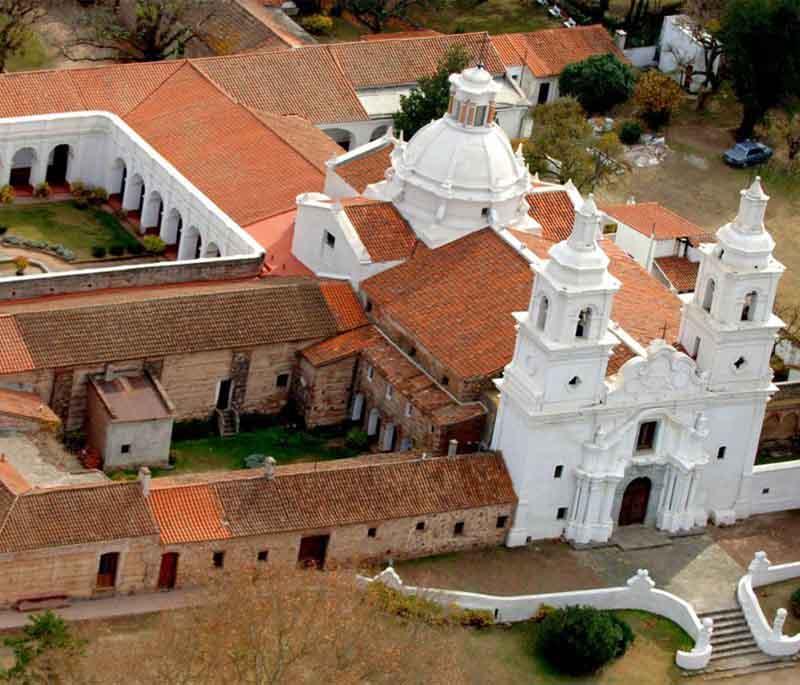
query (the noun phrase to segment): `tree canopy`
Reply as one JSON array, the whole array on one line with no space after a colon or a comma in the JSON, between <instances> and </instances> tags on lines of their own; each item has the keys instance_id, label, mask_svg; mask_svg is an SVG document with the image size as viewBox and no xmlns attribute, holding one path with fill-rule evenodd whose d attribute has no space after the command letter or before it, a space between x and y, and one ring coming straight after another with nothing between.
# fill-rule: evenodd
<instances>
[{"instance_id":1,"label":"tree canopy","mask_svg":"<svg viewBox=\"0 0 800 685\"><path fill-rule=\"evenodd\" d=\"M42 7L41 0L0 0L0 72L5 72L8 59L25 46L31 35L31 26L45 15L45 11Z\"/></svg>"},{"instance_id":2,"label":"tree canopy","mask_svg":"<svg viewBox=\"0 0 800 685\"><path fill-rule=\"evenodd\" d=\"M453 45L448 50L440 62L435 75L421 78L408 96L401 97L400 110L393 115L394 130L402 133L409 140L417 131L432 120L442 117L447 110L450 91L449 76L466 68L470 61L469 55L462 45Z\"/></svg>"},{"instance_id":3,"label":"tree canopy","mask_svg":"<svg viewBox=\"0 0 800 685\"><path fill-rule=\"evenodd\" d=\"M563 71L559 80L559 90L561 94L575 97L588 113L602 113L629 99L633 91L635 83L635 76L632 68L619 60L614 54L592 56L582 61L568 65Z\"/></svg>"},{"instance_id":4,"label":"tree canopy","mask_svg":"<svg viewBox=\"0 0 800 685\"><path fill-rule=\"evenodd\" d=\"M435 4L436 0L342 0L342 6L373 31L380 32L390 19L406 20L410 9L415 6L429 7Z\"/></svg>"}]
</instances>

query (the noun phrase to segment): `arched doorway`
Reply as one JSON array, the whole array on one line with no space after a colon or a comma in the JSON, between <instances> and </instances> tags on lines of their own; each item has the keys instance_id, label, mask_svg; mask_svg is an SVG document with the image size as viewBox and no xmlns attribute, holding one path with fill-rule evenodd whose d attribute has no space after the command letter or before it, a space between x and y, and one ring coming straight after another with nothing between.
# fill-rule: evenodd
<instances>
[{"instance_id":1,"label":"arched doorway","mask_svg":"<svg viewBox=\"0 0 800 685\"><path fill-rule=\"evenodd\" d=\"M28 147L19 150L15 153L12 159L9 184L17 190L30 188L31 184L31 180L32 168L36 160L36 153L33 148Z\"/></svg>"},{"instance_id":2,"label":"arched doorway","mask_svg":"<svg viewBox=\"0 0 800 685\"><path fill-rule=\"evenodd\" d=\"M350 150L353 144L353 138L351 133L345 129L335 128L330 129L326 129L323 131L346 151Z\"/></svg>"},{"instance_id":3,"label":"arched doorway","mask_svg":"<svg viewBox=\"0 0 800 685\"><path fill-rule=\"evenodd\" d=\"M174 208L168 212L164 222L161 236L167 245L175 245L180 243L183 224L183 220L180 212Z\"/></svg>"},{"instance_id":4,"label":"arched doorway","mask_svg":"<svg viewBox=\"0 0 800 685\"><path fill-rule=\"evenodd\" d=\"M141 227L144 232L150 229L155 229L152 233L159 235L163 218L163 211L164 207L162 198L159 192L154 190L150 194L141 216Z\"/></svg>"},{"instance_id":5,"label":"arched doorway","mask_svg":"<svg viewBox=\"0 0 800 685\"><path fill-rule=\"evenodd\" d=\"M204 253L204 257L209 258L217 258L221 256L220 250L216 243L210 242L205 249Z\"/></svg>"},{"instance_id":6,"label":"arched doorway","mask_svg":"<svg viewBox=\"0 0 800 685\"><path fill-rule=\"evenodd\" d=\"M70 146L67 144L60 144L55 147L49 155L46 176L46 182L52 186L63 186L66 184L68 167L70 152Z\"/></svg>"},{"instance_id":7,"label":"arched doorway","mask_svg":"<svg viewBox=\"0 0 800 685\"><path fill-rule=\"evenodd\" d=\"M127 178L127 166L122 158L117 158L114 163L110 173L109 189L110 197L118 200L121 202L124 197Z\"/></svg>"},{"instance_id":8,"label":"arched doorway","mask_svg":"<svg viewBox=\"0 0 800 685\"><path fill-rule=\"evenodd\" d=\"M618 522L620 526L644 523L646 517L652 484L650 479L646 477L641 477L635 479L628 484L623 495L619 518Z\"/></svg>"},{"instance_id":9,"label":"arched doorway","mask_svg":"<svg viewBox=\"0 0 800 685\"><path fill-rule=\"evenodd\" d=\"M178 260L187 260L199 258L200 246L201 244L199 230L194 226L190 226L181 236L178 251Z\"/></svg>"}]
</instances>

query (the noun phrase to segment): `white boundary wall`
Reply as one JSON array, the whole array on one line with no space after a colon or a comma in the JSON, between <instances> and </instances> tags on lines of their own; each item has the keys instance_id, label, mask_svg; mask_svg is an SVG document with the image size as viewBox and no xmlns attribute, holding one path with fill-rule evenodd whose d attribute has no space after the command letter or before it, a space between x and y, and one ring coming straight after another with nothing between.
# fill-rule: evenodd
<instances>
[{"instance_id":1,"label":"white boundary wall","mask_svg":"<svg viewBox=\"0 0 800 685\"><path fill-rule=\"evenodd\" d=\"M710 640L713 624L710 619L700 621L693 607L687 602L670 593L656 588L647 570L641 569L621 587L521 596L499 596L431 588L421 588L405 585L393 568L389 567L373 578L358 576L359 585L366 586L373 582L380 582L406 595L417 594L445 606L456 605L464 609L492 611L496 622L517 622L531 619L543 604L559 608L576 605L585 605L604 610L642 610L668 618L685 630L695 641L695 646L690 652L680 651L676 652L676 663L680 667L691 671L707 667L712 651Z\"/></svg>"},{"instance_id":2,"label":"white boundary wall","mask_svg":"<svg viewBox=\"0 0 800 685\"><path fill-rule=\"evenodd\" d=\"M754 466L752 478L752 514L766 513L800 508L800 460Z\"/></svg>"},{"instance_id":3,"label":"white boundary wall","mask_svg":"<svg viewBox=\"0 0 800 685\"><path fill-rule=\"evenodd\" d=\"M761 650L771 656L785 657L800 654L800 633L790 637L783 635L783 627L786 617L786 610L782 608L777 611L772 626L768 622L753 589L758 587L800 577L800 562L772 566L764 552L760 550L755 556L748 569L748 573L740 579L737 589L737 598L755 640Z\"/></svg>"}]
</instances>

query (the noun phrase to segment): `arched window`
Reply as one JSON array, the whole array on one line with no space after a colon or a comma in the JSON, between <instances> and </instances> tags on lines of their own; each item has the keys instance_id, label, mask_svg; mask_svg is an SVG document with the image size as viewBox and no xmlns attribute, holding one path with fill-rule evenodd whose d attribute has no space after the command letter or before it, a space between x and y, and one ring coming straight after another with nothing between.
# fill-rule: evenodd
<instances>
[{"instance_id":1,"label":"arched window","mask_svg":"<svg viewBox=\"0 0 800 685\"><path fill-rule=\"evenodd\" d=\"M706 285L705 292L703 300L703 309L708 312L710 312L712 307L715 290L715 282L713 279L709 279Z\"/></svg>"},{"instance_id":2,"label":"arched window","mask_svg":"<svg viewBox=\"0 0 800 685\"><path fill-rule=\"evenodd\" d=\"M591 308L588 307L581 310L579 314L576 329L576 338L585 338L589 336L591 321Z\"/></svg>"},{"instance_id":3,"label":"arched window","mask_svg":"<svg viewBox=\"0 0 800 685\"><path fill-rule=\"evenodd\" d=\"M741 315L741 321L751 321L754 319L757 300L757 293L754 291L750 291L745 297Z\"/></svg>"},{"instance_id":4,"label":"arched window","mask_svg":"<svg viewBox=\"0 0 800 685\"><path fill-rule=\"evenodd\" d=\"M537 324L537 328L540 330L544 330L546 324L548 313L549 305L549 301L547 297L543 296L541 300L538 313Z\"/></svg>"}]
</instances>

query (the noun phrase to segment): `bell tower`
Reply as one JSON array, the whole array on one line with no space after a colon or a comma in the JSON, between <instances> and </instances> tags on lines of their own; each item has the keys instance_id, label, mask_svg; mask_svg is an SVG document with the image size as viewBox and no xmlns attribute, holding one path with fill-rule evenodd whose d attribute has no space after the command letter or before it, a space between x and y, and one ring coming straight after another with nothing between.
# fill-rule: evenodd
<instances>
[{"instance_id":1,"label":"bell tower","mask_svg":"<svg viewBox=\"0 0 800 685\"><path fill-rule=\"evenodd\" d=\"M779 280L785 267L773 257L774 241L763 225L768 198L758 176L748 189L741 191L739 210L735 219L717 231L717 244L701 245L702 256L693 298L683 309L680 336L681 344L697 362L699 368L709 374L709 389L718 391L756 389L768 386L772 377L770 362L775 335L784 323L772 312Z\"/></svg>"}]
</instances>

